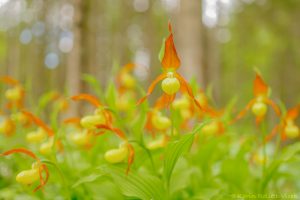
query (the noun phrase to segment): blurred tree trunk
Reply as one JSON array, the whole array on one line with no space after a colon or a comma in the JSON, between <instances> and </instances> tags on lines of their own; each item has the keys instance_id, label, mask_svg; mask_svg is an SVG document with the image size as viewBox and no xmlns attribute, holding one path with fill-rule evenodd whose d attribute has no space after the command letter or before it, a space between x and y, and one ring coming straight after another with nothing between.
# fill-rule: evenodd
<instances>
[{"instance_id":1,"label":"blurred tree trunk","mask_svg":"<svg viewBox=\"0 0 300 200\"><path fill-rule=\"evenodd\" d=\"M220 76L221 72L220 65L220 47L218 42L216 39L216 32L218 28L216 27L217 28L208 29L204 29L203 36L204 44L203 49L205 49L205 52L203 53L204 57L203 62L204 60L204 66L207 66L206 67L203 71L203 72L206 76L204 77L204 81L206 84L206 86L211 85L213 88L213 94L214 100L219 101L220 99L220 81L221 77Z\"/></svg>"},{"instance_id":2,"label":"blurred tree trunk","mask_svg":"<svg viewBox=\"0 0 300 200\"><path fill-rule=\"evenodd\" d=\"M176 26L175 43L177 40L179 57L181 58L181 64L182 68L181 69L186 77L190 79L191 78L195 77L202 87L204 83L204 66L202 62L202 55L201 36L202 26L201 15L202 11L201 0L180 0L180 9L177 15Z\"/></svg>"},{"instance_id":3,"label":"blurred tree trunk","mask_svg":"<svg viewBox=\"0 0 300 200\"><path fill-rule=\"evenodd\" d=\"M7 33L7 39L8 43L7 48L7 58L6 62L7 68L7 74L17 79L18 79L18 72L20 57L20 44L18 39L15 38L18 38L19 31L17 28L16 30L12 29L14 30L9 30Z\"/></svg>"},{"instance_id":4,"label":"blurred tree trunk","mask_svg":"<svg viewBox=\"0 0 300 200\"><path fill-rule=\"evenodd\" d=\"M84 12L83 3L84 0L74 0L73 3L74 3L75 13L73 23L74 42L72 51L69 54L67 59L66 76L66 84L70 95L75 95L80 93L81 89L81 78L82 52L82 19L84 15L83 10ZM69 115L77 115L79 111L79 104L77 103L71 103L70 108Z\"/></svg>"}]
</instances>

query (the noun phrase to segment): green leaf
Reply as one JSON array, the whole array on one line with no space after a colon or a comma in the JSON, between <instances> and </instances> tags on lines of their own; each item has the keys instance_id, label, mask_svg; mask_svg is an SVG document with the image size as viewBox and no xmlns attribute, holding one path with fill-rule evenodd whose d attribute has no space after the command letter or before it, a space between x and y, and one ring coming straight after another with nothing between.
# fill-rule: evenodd
<instances>
[{"instance_id":1,"label":"green leaf","mask_svg":"<svg viewBox=\"0 0 300 200\"><path fill-rule=\"evenodd\" d=\"M72 188L74 188L84 183L87 183L92 182L96 180L100 177L104 175L102 174L92 174L81 178L74 184L73 184Z\"/></svg>"},{"instance_id":2,"label":"green leaf","mask_svg":"<svg viewBox=\"0 0 300 200\"><path fill-rule=\"evenodd\" d=\"M214 197L218 196L219 192L220 194L220 189L218 188L212 188L208 187L206 188L202 188L198 190L197 189L197 194L194 195L192 199L199 200L215 199Z\"/></svg>"},{"instance_id":3,"label":"green leaf","mask_svg":"<svg viewBox=\"0 0 300 200\"><path fill-rule=\"evenodd\" d=\"M264 191L268 184L278 171L278 170L282 163L288 162L290 160L298 153L300 152L300 145L299 143L295 143L295 144L289 146L285 148L281 154L278 158L279 159L274 160L267 169L261 185L261 191Z\"/></svg>"},{"instance_id":4,"label":"green leaf","mask_svg":"<svg viewBox=\"0 0 300 200\"><path fill-rule=\"evenodd\" d=\"M300 143L295 143L295 144L287 146L283 151L281 155L279 160L283 161L281 162L286 162L293 158L295 155L296 154L300 152Z\"/></svg>"},{"instance_id":5,"label":"green leaf","mask_svg":"<svg viewBox=\"0 0 300 200\"><path fill-rule=\"evenodd\" d=\"M163 171L163 175L168 187L169 187L169 184L172 173L177 161L178 161L179 157L185 153L189 150L193 142L195 134L200 131L203 127L204 126L212 120L207 120L195 128L193 132L188 134L183 135L179 140L170 142L167 146L165 152L164 166Z\"/></svg>"},{"instance_id":6,"label":"green leaf","mask_svg":"<svg viewBox=\"0 0 300 200\"><path fill-rule=\"evenodd\" d=\"M183 136L180 140L171 142L167 145L165 153L164 168L164 177L167 182L167 185L169 185L170 178L176 163L181 155L189 150L193 142L194 138L194 134L190 133Z\"/></svg>"},{"instance_id":7,"label":"green leaf","mask_svg":"<svg viewBox=\"0 0 300 200\"><path fill-rule=\"evenodd\" d=\"M103 97L102 93L103 93L101 89L99 81L93 76L88 74L83 74L82 76L82 80L83 80L89 85L93 88L97 96L99 96L101 98Z\"/></svg>"},{"instance_id":8,"label":"green leaf","mask_svg":"<svg viewBox=\"0 0 300 200\"><path fill-rule=\"evenodd\" d=\"M45 108L53 99L54 95L58 94L57 93L56 91L51 91L49 92L48 92L44 94L39 98L38 107L38 112L40 112L44 110L45 110Z\"/></svg>"},{"instance_id":9,"label":"green leaf","mask_svg":"<svg viewBox=\"0 0 300 200\"><path fill-rule=\"evenodd\" d=\"M192 174L197 170L197 168L188 164L187 160L183 158L179 159L174 170L170 183L170 192L174 197L174 193L182 190L189 186L191 179Z\"/></svg>"},{"instance_id":10,"label":"green leaf","mask_svg":"<svg viewBox=\"0 0 300 200\"><path fill-rule=\"evenodd\" d=\"M165 191L163 190L163 186L162 181L158 178L154 176L148 174L131 171L128 175L126 175L125 170L122 168L114 166L102 166L104 167L100 167L100 170L105 173L106 173L112 178L115 183L120 189L122 191L123 195L130 197L135 197L141 199L151 199L156 200L165 199Z\"/></svg>"},{"instance_id":11,"label":"green leaf","mask_svg":"<svg viewBox=\"0 0 300 200\"><path fill-rule=\"evenodd\" d=\"M115 105L117 96L116 92L116 88L114 82L112 81L111 80L108 86L108 88L106 92L106 100L108 105L113 109L115 109L116 106Z\"/></svg>"}]
</instances>

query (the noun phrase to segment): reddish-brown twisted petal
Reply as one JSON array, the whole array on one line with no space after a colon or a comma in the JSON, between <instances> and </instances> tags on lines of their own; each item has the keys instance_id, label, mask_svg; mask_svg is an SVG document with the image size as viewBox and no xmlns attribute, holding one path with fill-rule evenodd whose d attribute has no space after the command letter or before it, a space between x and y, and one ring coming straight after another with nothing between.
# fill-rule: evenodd
<instances>
[{"instance_id":1,"label":"reddish-brown twisted petal","mask_svg":"<svg viewBox=\"0 0 300 200\"><path fill-rule=\"evenodd\" d=\"M130 144L128 144L129 153L128 160L128 165L126 170L126 174L128 174L130 170L131 166L134 161L135 152L133 146Z\"/></svg>"},{"instance_id":2,"label":"reddish-brown twisted petal","mask_svg":"<svg viewBox=\"0 0 300 200\"><path fill-rule=\"evenodd\" d=\"M48 181L49 177L49 172L47 166L44 164L42 164L39 169L40 183L40 185L39 185L35 188L33 192L35 192L42 188ZM46 174L45 181L42 176L42 171L44 170Z\"/></svg>"}]
</instances>

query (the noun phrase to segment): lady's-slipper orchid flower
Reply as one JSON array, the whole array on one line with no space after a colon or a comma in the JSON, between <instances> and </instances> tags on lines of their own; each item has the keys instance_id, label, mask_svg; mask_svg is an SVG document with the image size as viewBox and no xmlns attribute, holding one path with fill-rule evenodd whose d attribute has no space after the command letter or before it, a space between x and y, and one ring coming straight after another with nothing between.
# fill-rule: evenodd
<instances>
[{"instance_id":1,"label":"lady's-slipper orchid flower","mask_svg":"<svg viewBox=\"0 0 300 200\"><path fill-rule=\"evenodd\" d=\"M24 103L25 91L20 83L16 80L8 76L2 76L4 77L0 77L0 82L2 82L12 87L12 88L7 89L5 93L5 97L9 100L9 102L6 107L11 109L11 108L15 107L19 108L19 109L23 107Z\"/></svg>"},{"instance_id":2,"label":"lady's-slipper orchid flower","mask_svg":"<svg viewBox=\"0 0 300 200\"><path fill-rule=\"evenodd\" d=\"M147 143L146 147L150 150L154 150L165 147L168 144L169 138L167 135L164 135L154 140Z\"/></svg>"},{"instance_id":3,"label":"lady's-slipper orchid flower","mask_svg":"<svg viewBox=\"0 0 300 200\"><path fill-rule=\"evenodd\" d=\"M40 128L35 133L31 132L27 134L26 138L29 142L42 141L46 135L48 136L47 141L41 144L40 148L40 152L43 154L47 155L51 153L54 143L54 131L43 122L42 120L35 116L31 113L27 111L23 110L22 113L24 113L34 124ZM56 141L56 146L60 152L61 151L63 150L63 147L60 141ZM42 130L40 133L39 130L42 129Z\"/></svg>"},{"instance_id":4,"label":"lady's-slipper orchid flower","mask_svg":"<svg viewBox=\"0 0 300 200\"><path fill-rule=\"evenodd\" d=\"M150 132L153 138L155 138L157 132L161 132L165 133L171 126L172 125L171 121L168 117L163 115L160 110L164 107L165 103L165 96L161 96L155 103L154 108L150 110L147 114L145 129Z\"/></svg>"},{"instance_id":5,"label":"lady's-slipper orchid flower","mask_svg":"<svg viewBox=\"0 0 300 200\"><path fill-rule=\"evenodd\" d=\"M72 142L77 145L80 146L84 146L88 148L91 146L91 139L92 135L90 131L88 130L82 130L72 133L71 137L70 137Z\"/></svg>"},{"instance_id":6,"label":"lady's-slipper orchid flower","mask_svg":"<svg viewBox=\"0 0 300 200\"><path fill-rule=\"evenodd\" d=\"M14 134L15 132L15 123L9 118L5 118L4 120L0 122L0 133L2 133L7 136L10 136Z\"/></svg>"},{"instance_id":7,"label":"lady's-slipper orchid flower","mask_svg":"<svg viewBox=\"0 0 300 200\"><path fill-rule=\"evenodd\" d=\"M11 120L17 124L20 124L25 127L29 127L31 123L27 116L24 113L20 112L16 112L18 113L11 114L10 119L11 117Z\"/></svg>"},{"instance_id":8,"label":"lady's-slipper orchid flower","mask_svg":"<svg viewBox=\"0 0 300 200\"><path fill-rule=\"evenodd\" d=\"M199 89L198 92L195 97L196 99L200 104L202 106L202 110L206 112L204 112L200 113L200 118L203 114L207 114L212 117L216 117L221 115L222 113L222 112L215 110L209 103L208 97L206 96L205 92L201 89ZM193 111L194 112L196 112L194 108Z\"/></svg>"},{"instance_id":9,"label":"lady's-slipper orchid flower","mask_svg":"<svg viewBox=\"0 0 300 200\"><path fill-rule=\"evenodd\" d=\"M63 123L70 126L71 124L72 126L70 137L71 142L78 146L83 147L87 148L88 150L91 146L92 148L92 137L95 135L93 131L91 130L83 129L81 125L80 124L81 119L76 117L71 118L65 119Z\"/></svg>"},{"instance_id":10,"label":"lady's-slipper orchid flower","mask_svg":"<svg viewBox=\"0 0 300 200\"><path fill-rule=\"evenodd\" d=\"M95 134L97 135L101 135L105 133L103 130L111 131L117 135L123 142L118 149L109 150L104 157L108 162L112 163L116 163L121 162L127 157L128 166L126 172L127 174L130 170L130 168L134 160L134 150L133 146L129 143L127 138L124 132L120 129L113 126L112 121L113 120L110 111L104 108L103 104L95 97L91 95L87 94L80 94L72 97L73 100L83 100L88 102L95 106L96 108L94 115L88 116L81 119L81 125L85 128L95 130L99 129L101 132Z\"/></svg>"},{"instance_id":11,"label":"lady's-slipper orchid flower","mask_svg":"<svg viewBox=\"0 0 300 200\"><path fill-rule=\"evenodd\" d=\"M118 95L118 101L116 105L117 110L125 112L129 111L132 106L136 100L136 96L134 88L135 88L136 84L136 80L132 74L133 71L137 64L129 63L122 67L120 71L117 75L116 80Z\"/></svg>"},{"instance_id":12,"label":"lady's-slipper orchid flower","mask_svg":"<svg viewBox=\"0 0 300 200\"><path fill-rule=\"evenodd\" d=\"M92 129L96 129L97 127L95 126L100 125L107 125L108 127L112 126L112 116L110 111L106 109L105 108L101 102L95 97L91 95L87 94L80 94L75 96L74 97L73 95L72 100L77 101L81 100L89 102L91 104L96 107L96 108L93 115L89 115L82 118L80 122L80 123L83 128Z\"/></svg>"},{"instance_id":13,"label":"lady's-slipper orchid flower","mask_svg":"<svg viewBox=\"0 0 300 200\"><path fill-rule=\"evenodd\" d=\"M189 121L195 118L192 117L195 117L201 119L206 115L210 117L217 118L221 116L222 112L217 111L209 105L208 99L203 90L200 89L196 95L195 96L195 97L201 105L202 109L203 112L199 111L193 103L191 99L186 95L183 95L179 98L175 99L173 103L172 104L172 108L179 112L181 117L182 117L183 123L182 121L181 128L184 129L188 129L189 127Z\"/></svg>"},{"instance_id":14,"label":"lady's-slipper orchid flower","mask_svg":"<svg viewBox=\"0 0 300 200\"><path fill-rule=\"evenodd\" d=\"M39 128L35 131L33 131L27 134L26 136L26 140L30 143L39 143L45 140L47 136L47 132L43 129L41 128Z\"/></svg>"},{"instance_id":15,"label":"lady's-slipper orchid flower","mask_svg":"<svg viewBox=\"0 0 300 200\"><path fill-rule=\"evenodd\" d=\"M217 120L215 120L207 124L201 129L201 133L205 134L206 135L219 135L223 134L225 130L224 125L224 123L219 119Z\"/></svg>"},{"instance_id":16,"label":"lady's-slipper orchid flower","mask_svg":"<svg viewBox=\"0 0 300 200\"><path fill-rule=\"evenodd\" d=\"M40 189L47 183L49 176L49 172L47 166L41 162L39 158L32 152L24 148L17 148L5 152L1 154L0 155L3 156L7 156L16 153L21 153L26 155L34 159L35 161L32 165L31 169L20 172L16 177L16 181L22 184L29 185L30 185L39 180L40 184L34 189L34 193L35 192ZM45 172L45 178L43 178L43 172Z\"/></svg>"},{"instance_id":17,"label":"lady's-slipper orchid flower","mask_svg":"<svg viewBox=\"0 0 300 200\"><path fill-rule=\"evenodd\" d=\"M275 126L270 134L266 137L266 141L270 141L276 134L278 131L279 133L282 141L289 139L294 139L300 136L299 128L295 123L295 121L299 114L300 105L298 105L288 110L286 114L281 121L281 123Z\"/></svg>"},{"instance_id":18,"label":"lady's-slipper orchid flower","mask_svg":"<svg viewBox=\"0 0 300 200\"><path fill-rule=\"evenodd\" d=\"M267 105L270 105L274 110L279 117L280 115L280 110L278 106L268 97L269 95L269 88L264 81L261 76L258 72L256 72L256 76L254 82L254 91L253 89L254 95L254 99L251 100L247 105L244 110L241 111L238 115L231 123L232 123L240 119L246 114L249 109L251 109L253 113L256 117L256 123L259 124L265 116L267 111Z\"/></svg>"},{"instance_id":19,"label":"lady's-slipper orchid flower","mask_svg":"<svg viewBox=\"0 0 300 200\"><path fill-rule=\"evenodd\" d=\"M132 75L132 71L134 70L135 66L135 64L131 63L129 63L122 67L122 68L118 74L116 80L118 88L119 93L123 93L128 90L130 90L134 88L136 84L136 80L135 79Z\"/></svg>"},{"instance_id":20,"label":"lady's-slipper orchid flower","mask_svg":"<svg viewBox=\"0 0 300 200\"><path fill-rule=\"evenodd\" d=\"M146 131L147 129L152 135L154 139L156 132L163 131L163 132L170 128L171 126L171 120L167 117L162 115L162 114L159 110L153 109L147 113L147 119L145 127Z\"/></svg>"},{"instance_id":21,"label":"lady's-slipper orchid flower","mask_svg":"<svg viewBox=\"0 0 300 200\"><path fill-rule=\"evenodd\" d=\"M35 116L31 113L27 111L23 110L22 113L26 115L35 125L41 128L47 133L49 137L53 137L54 135L54 131L43 122L42 120Z\"/></svg>"},{"instance_id":22,"label":"lady's-slipper orchid flower","mask_svg":"<svg viewBox=\"0 0 300 200\"><path fill-rule=\"evenodd\" d=\"M137 102L140 104L146 100L150 96L154 89L157 84L161 82L161 87L164 92L165 100L165 104L168 105L173 102L174 99L177 92L180 90L185 93L187 93L190 98L192 98L196 105L201 108L200 104L195 98L193 94L192 90L185 79L176 71L180 66L180 60L177 54L173 39L173 35L171 25L169 22L169 30L170 34L166 40L164 44L164 54L161 63L162 63L163 73L156 78L151 84L148 89L146 95Z\"/></svg>"}]
</instances>

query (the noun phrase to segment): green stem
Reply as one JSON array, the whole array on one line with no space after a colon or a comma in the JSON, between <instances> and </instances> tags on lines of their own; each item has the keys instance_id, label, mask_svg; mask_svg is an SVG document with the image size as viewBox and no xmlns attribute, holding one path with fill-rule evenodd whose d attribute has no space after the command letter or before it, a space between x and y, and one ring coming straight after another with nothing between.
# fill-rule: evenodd
<instances>
[{"instance_id":1,"label":"green stem","mask_svg":"<svg viewBox=\"0 0 300 200\"><path fill-rule=\"evenodd\" d=\"M46 163L45 164L53 166L57 171L60 177L61 177L62 183L65 189L66 189L65 191L67 194L69 198L67 199L71 199L70 195L70 191L67 183L63 173L59 167L58 166L56 162L54 162L47 160L43 160L42 163Z\"/></svg>"},{"instance_id":2,"label":"green stem","mask_svg":"<svg viewBox=\"0 0 300 200\"><path fill-rule=\"evenodd\" d=\"M135 143L139 145L147 154L150 160L153 172L157 173L155 172L157 172L156 169L154 161L151 153L144 145L144 144L138 141L134 140L129 140L130 143Z\"/></svg>"},{"instance_id":3,"label":"green stem","mask_svg":"<svg viewBox=\"0 0 300 200\"><path fill-rule=\"evenodd\" d=\"M265 137L266 127L266 123L263 121L261 124L261 138L262 142L263 156L264 160L262 170L262 177L264 177L265 172L267 164L267 152L265 142Z\"/></svg>"},{"instance_id":4,"label":"green stem","mask_svg":"<svg viewBox=\"0 0 300 200\"><path fill-rule=\"evenodd\" d=\"M174 111L172 107L172 105L170 105L169 109L170 113L171 125L171 137L174 137L175 136L174 131Z\"/></svg>"},{"instance_id":5,"label":"green stem","mask_svg":"<svg viewBox=\"0 0 300 200\"><path fill-rule=\"evenodd\" d=\"M265 142L266 144L265 140L266 130L266 125L265 121L262 121L260 126L261 138L261 142L263 153L262 171L261 178L261 183L262 185L260 189L261 191L259 192L263 193L264 192L264 188L265 188L263 185L264 180L266 172L267 162L267 152Z\"/></svg>"}]
</instances>

